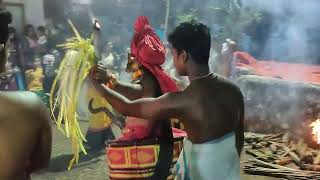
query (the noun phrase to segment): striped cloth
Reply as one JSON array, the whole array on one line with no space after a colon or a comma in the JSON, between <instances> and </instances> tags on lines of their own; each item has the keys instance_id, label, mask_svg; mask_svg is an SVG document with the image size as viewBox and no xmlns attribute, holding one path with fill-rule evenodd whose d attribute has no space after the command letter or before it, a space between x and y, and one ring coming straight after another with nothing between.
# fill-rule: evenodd
<instances>
[{"instance_id":1,"label":"striped cloth","mask_svg":"<svg viewBox=\"0 0 320 180\"><path fill-rule=\"evenodd\" d=\"M151 139L137 142L114 142L109 145L106 150L107 158L107 162L109 169L109 178L112 180L138 179L150 179L154 173L154 170L158 161L158 158L160 146L157 139ZM170 180L174 179L173 173L173 168L177 161L182 148L183 137L174 138L173 158L172 162L172 166L170 174L168 178Z\"/></svg>"}]
</instances>

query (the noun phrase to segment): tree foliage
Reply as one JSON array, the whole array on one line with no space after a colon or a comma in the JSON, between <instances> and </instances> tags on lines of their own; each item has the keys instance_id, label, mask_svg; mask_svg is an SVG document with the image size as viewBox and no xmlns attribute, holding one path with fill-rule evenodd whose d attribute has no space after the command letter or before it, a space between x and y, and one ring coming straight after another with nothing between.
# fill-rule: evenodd
<instances>
[{"instance_id":1,"label":"tree foliage","mask_svg":"<svg viewBox=\"0 0 320 180\"><path fill-rule=\"evenodd\" d=\"M194 7L190 8L191 7L180 8L180 10L176 10L176 15L178 23L189 21L193 19L204 21L211 28L214 39L220 42L224 41L227 38L231 38L235 39L239 38L246 28L253 24L257 24L263 20L263 15L259 9L255 9L247 7L243 7L240 0L203 0L202 2L197 4L191 3L189 5Z\"/></svg>"}]
</instances>

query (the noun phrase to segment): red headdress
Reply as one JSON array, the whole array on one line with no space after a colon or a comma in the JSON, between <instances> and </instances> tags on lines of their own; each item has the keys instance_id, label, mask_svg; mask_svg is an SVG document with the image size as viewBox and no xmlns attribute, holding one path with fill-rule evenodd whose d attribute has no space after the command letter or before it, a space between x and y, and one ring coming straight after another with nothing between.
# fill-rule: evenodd
<instances>
[{"instance_id":1,"label":"red headdress","mask_svg":"<svg viewBox=\"0 0 320 180\"><path fill-rule=\"evenodd\" d=\"M178 89L176 85L172 79L166 74L161 66L165 61L165 53L166 51L164 46L160 39L151 27L148 18L144 16L139 16L134 23L134 27L135 33L132 40L131 45L131 51L132 55L136 58L141 65L152 73L158 81L161 89L162 93L172 92L176 92Z\"/></svg>"}]
</instances>

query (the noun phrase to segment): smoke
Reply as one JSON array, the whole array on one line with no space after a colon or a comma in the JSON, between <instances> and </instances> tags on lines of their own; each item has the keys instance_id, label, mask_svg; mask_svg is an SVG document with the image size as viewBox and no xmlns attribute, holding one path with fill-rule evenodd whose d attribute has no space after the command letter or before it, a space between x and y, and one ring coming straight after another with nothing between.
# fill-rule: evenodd
<instances>
[{"instance_id":1,"label":"smoke","mask_svg":"<svg viewBox=\"0 0 320 180\"><path fill-rule=\"evenodd\" d=\"M318 60L319 56L318 50L314 48L320 46L313 42L314 36L319 36L316 31L320 32L320 25L317 23L320 17L320 0L308 0L304 1L296 0L270 0L266 1L260 0L242 0L244 7L252 7L261 9L271 14L272 18L272 26L268 36L269 36L264 49L263 55L264 57L278 60L283 60L291 62L314 63Z\"/></svg>"},{"instance_id":2,"label":"smoke","mask_svg":"<svg viewBox=\"0 0 320 180\"><path fill-rule=\"evenodd\" d=\"M320 17L320 1L316 0L308 0L304 1L294 0L270 0L266 1L260 0L242 0L243 9L247 7L260 9L270 15L271 21L271 28L264 34L260 34L266 37L265 44L252 43L252 39L247 42L263 48L259 58L270 59L280 61L304 63L313 63L320 62L319 50L320 46L319 42L315 42L315 38L319 38L320 27L317 22ZM304 125L308 125L308 119L313 119L318 116L320 111L319 98L318 98L320 91L319 86L315 86L307 83L299 83L275 79L250 76L243 76L238 83L246 99L246 115L248 119L260 120L248 130L254 131L258 129L268 131L277 130L272 125L277 124L282 129L301 130L305 130ZM302 133L297 131L299 136Z\"/></svg>"}]
</instances>

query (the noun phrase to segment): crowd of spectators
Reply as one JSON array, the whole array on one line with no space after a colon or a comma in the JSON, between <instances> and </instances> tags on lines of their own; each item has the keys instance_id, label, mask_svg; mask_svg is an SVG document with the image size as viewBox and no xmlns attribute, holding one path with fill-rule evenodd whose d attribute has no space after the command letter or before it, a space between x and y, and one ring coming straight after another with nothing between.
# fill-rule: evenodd
<instances>
[{"instance_id":1,"label":"crowd of spectators","mask_svg":"<svg viewBox=\"0 0 320 180\"><path fill-rule=\"evenodd\" d=\"M25 90L36 92L50 93L50 91L60 64L64 54L64 50L60 49L58 45L64 43L66 39L71 36L64 32L62 28L56 27L52 28L43 26L35 27L29 24L25 26L24 34L18 33L15 28L11 27L9 29L9 34L8 46L9 54L7 66L7 69L14 72L14 77L12 82L15 86L8 86L4 90L8 91ZM101 62L113 70L119 73L119 76L125 69L125 65L127 57L127 52L123 51L116 42L108 41L105 43L101 58ZM113 39L109 37L108 39Z\"/></svg>"},{"instance_id":2,"label":"crowd of spectators","mask_svg":"<svg viewBox=\"0 0 320 180\"><path fill-rule=\"evenodd\" d=\"M7 68L9 70L14 70L16 83L17 84L16 89L6 89L9 91L21 90L40 91L49 92L57 69L62 56L62 52L55 48L57 44L53 44L50 41L52 33L43 26L40 26L36 28L32 25L28 24L25 28L23 34L18 33L15 28L11 27L9 29L9 39L7 44L9 53Z\"/></svg>"}]
</instances>

